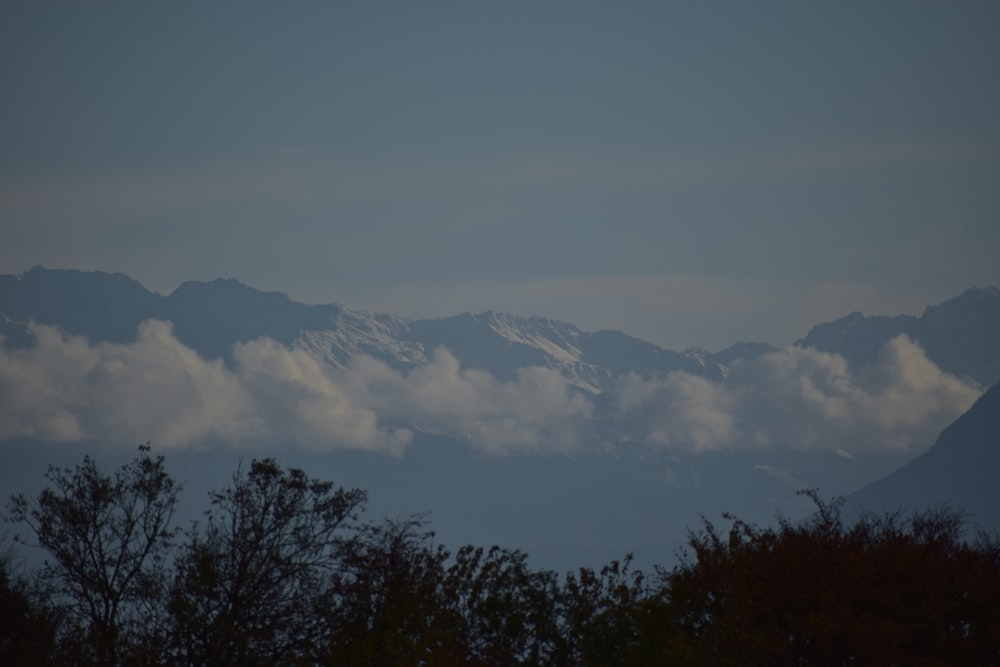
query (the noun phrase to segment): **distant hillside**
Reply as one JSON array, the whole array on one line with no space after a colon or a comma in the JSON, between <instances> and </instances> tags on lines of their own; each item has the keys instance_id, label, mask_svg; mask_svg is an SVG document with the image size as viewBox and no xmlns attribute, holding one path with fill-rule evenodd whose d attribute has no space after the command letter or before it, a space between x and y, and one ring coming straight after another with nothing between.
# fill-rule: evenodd
<instances>
[{"instance_id":1,"label":"distant hillside","mask_svg":"<svg viewBox=\"0 0 1000 667\"><path fill-rule=\"evenodd\" d=\"M850 508L889 511L899 509L918 509L940 505L962 508L969 513L972 521L981 523L987 529L1000 531L1000 414L1000 384L993 386L965 413L943 431L933 446L926 452L901 468L850 496L848 500Z\"/></svg>"}]
</instances>

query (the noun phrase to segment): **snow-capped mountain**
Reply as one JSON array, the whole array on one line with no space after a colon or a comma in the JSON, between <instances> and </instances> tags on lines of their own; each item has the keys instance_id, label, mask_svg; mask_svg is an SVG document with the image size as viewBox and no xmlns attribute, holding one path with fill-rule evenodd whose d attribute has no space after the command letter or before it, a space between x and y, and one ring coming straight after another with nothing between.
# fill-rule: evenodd
<instances>
[{"instance_id":1,"label":"snow-capped mountain","mask_svg":"<svg viewBox=\"0 0 1000 667\"><path fill-rule=\"evenodd\" d=\"M393 515L431 511L434 527L451 542L496 543L529 550L551 565L578 566L585 551L602 560L635 549L655 560L668 557L699 518L733 510L748 521L766 521L777 509L789 516L810 511L795 491L817 487L826 496L852 493L909 462L930 447L943 428L968 409L1000 372L1000 290L976 288L913 317L866 317L857 313L815 328L794 347L777 349L763 343L739 343L717 353L695 348L676 353L617 331L588 332L566 322L491 312L416 320L332 305L307 305L230 280L184 283L168 296L153 293L126 275L36 268L20 276L0 276L0 444L14 463L0 470L0 487L8 487L82 451L100 450L120 456L136 443L152 439L195 487L212 488L231 471L235 452L274 456L320 477L370 490L374 510ZM950 447L949 453L976 469L981 455Z\"/></svg>"},{"instance_id":2,"label":"snow-capped mountain","mask_svg":"<svg viewBox=\"0 0 1000 667\"><path fill-rule=\"evenodd\" d=\"M235 343L267 337L286 345L302 348L336 367L345 367L355 355L366 354L402 370L427 362L438 347L446 347L466 368L483 370L500 379L509 379L521 368L542 366L558 370L571 386L592 395L607 391L618 377L630 373L651 377L679 370L714 380L723 380L731 363L740 358L751 358L773 348L763 344L739 344L717 354L699 349L674 352L616 331L585 332L571 324L540 317L526 317L490 312L431 319L410 319L346 308L336 304L310 305L294 302L286 294L259 291L231 279L184 283L168 296L151 293L126 275L35 268L20 276L0 276L0 312L5 318L1 331L12 341L25 341L24 325L29 321L57 326L70 334L85 336L92 341L127 342L134 340L138 323L149 318L170 321L178 339L204 357L230 359Z\"/></svg>"},{"instance_id":3,"label":"snow-capped mountain","mask_svg":"<svg viewBox=\"0 0 1000 667\"><path fill-rule=\"evenodd\" d=\"M310 305L294 302L286 294L256 290L233 279L184 283L167 297L149 291L126 275L36 267L21 276L0 275L0 331L11 345L24 341L27 321L56 325L71 334L84 336L92 341L123 342L134 340L139 322L151 318L171 321L178 339L207 358L229 358L234 344L264 336L309 350L335 366L344 366L357 354L367 354L402 370L427 361L439 345L448 348L465 367L485 370L500 378L510 377L519 367L544 366L559 370L573 386L593 394L607 390L616 378L631 372L647 378L679 370L714 380L723 380L732 364L775 350L765 343L739 343L716 353L697 348L674 352L617 331L585 332L571 324L542 317L527 317L491 312L430 319L410 319L346 308L336 304ZM942 370L989 385L1000 379L1000 289L973 288L940 304L928 306L921 316L865 316L857 311L832 322L817 325L796 345L841 354L855 368L874 363L883 344L902 334L912 338Z\"/></svg>"}]
</instances>

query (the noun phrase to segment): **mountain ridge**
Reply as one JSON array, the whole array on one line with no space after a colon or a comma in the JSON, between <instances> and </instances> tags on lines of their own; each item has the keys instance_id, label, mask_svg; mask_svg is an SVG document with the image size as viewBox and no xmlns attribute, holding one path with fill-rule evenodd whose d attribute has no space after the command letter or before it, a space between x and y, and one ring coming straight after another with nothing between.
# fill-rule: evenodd
<instances>
[{"instance_id":1,"label":"mountain ridge","mask_svg":"<svg viewBox=\"0 0 1000 667\"><path fill-rule=\"evenodd\" d=\"M922 347L929 358L941 368L960 377L971 377L985 387L1000 381L1000 289L992 287L973 287L939 304L926 306L922 315L866 316L857 311L836 320L814 326L806 336L796 341L796 345L841 354L855 367L861 367L874 361L883 345L896 336L905 335Z\"/></svg>"},{"instance_id":2,"label":"mountain ridge","mask_svg":"<svg viewBox=\"0 0 1000 667\"><path fill-rule=\"evenodd\" d=\"M893 340L903 334L931 343L943 372L960 373L1000 348L1000 328L992 318L1000 290L973 290L925 310L923 316L867 317L859 313L814 327L809 333L830 355L806 345L778 350L765 343L739 343L715 353L693 347L678 353L614 330L588 332L564 321L486 311L419 320L352 309L336 303L307 305L279 292L264 292L231 279L186 282L166 296L150 291L126 275L36 268L20 276L0 276L0 329L6 349L34 345L30 320L90 339L84 352L104 374L45 375L47 358L29 368L47 389L65 376L76 382L67 398L53 398L54 415L72 419L79 404L97 421L80 421L83 447L97 448L110 427L156 440L147 429L190 421L202 440L191 439L171 450L198 474L207 454L220 460L240 447L223 431L197 427L199 420L215 426L214 394L192 390L187 364L206 374L225 414L226 400L255 392L249 417L275 420L261 454L307 463L320 474L370 489L386 513L433 511L443 532L540 549L613 548L616 555L645 545L657 553L671 553L697 515L731 511L750 521L768 520L776 509L792 514L809 512L795 491L818 487L826 494L850 493L896 469L933 444L934 439L981 391L949 376L923 394L922 376L896 384L922 401L918 406L883 395L843 369L874 363L860 352L890 347L920 373L937 373L915 346ZM59 443L18 431L20 417L36 415L34 404L19 402L23 372L12 367L31 357L27 348L23 356L11 355L0 414L18 437L4 443L12 460L52 454ZM153 318L173 322L173 329L145 326L162 337L152 343L194 349L207 363L185 350L156 368L170 376L177 393L162 395L157 372L122 377L109 374L130 362L140 322ZM387 433L410 428L413 439L404 456L335 441L355 426L362 430L371 425ZM856 437L884 417L891 410L902 430L880 431L912 439L907 447L871 447ZM268 361L288 361L292 374L261 377L261 367L241 368L233 350L275 353ZM533 430L541 444L519 449L471 442L492 430L516 443L521 429ZM428 372L454 390L425 410ZM153 407L137 416L130 408L127 380L135 381ZM816 426L834 429L834 440L812 449ZM940 418L909 427L912 412L936 412ZM91 388L110 391L113 398L87 403ZM554 376L561 377L550 394L536 389ZM319 381L299 382L303 362ZM586 446L561 448L559 438L583 441ZM312 430L320 417L338 428ZM845 409L861 412L856 421L844 422ZM957 408L955 385L969 401ZM511 510L510 488L523 496ZM280 345L251 344L264 335ZM392 386L372 400L380 381ZM161 403L172 417L159 423ZM404 402L403 411L378 400ZM441 364L441 348L454 358ZM981 453L948 455L982 459ZM938 398L950 402L941 413ZM142 431L128 431L136 420Z\"/></svg>"},{"instance_id":3,"label":"mountain ridge","mask_svg":"<svg viewBox=\"0 0 1000 667\"><path fill-rule=\"evenodd\" d=\"M0 275L0 331L12 345L25 345L30 339L23 325L29 320L53 325L96 342L133 342L139 322L152 318L171 321L179 339L205 357L230 360L233 344L266 336L286 345L298 345L338 367L345 367L355 354L369 354L402 371L427 361L438 347L445 346L468 368L486 370L503 379L510 379L519 367L542 366L557 369L577 388L592 395L607 391L616 379L632 372L646 378L681 371L716 381L724 381L732 365L776 350L767 343L738 342L716 353L693 347L677 352L615 330L584 331L572 324L544 317L512 315L491 310L433 318L410 318L346 307L338 303L304 304L281 292L262 291L232 278L207 281L186 281L166 296L149 290L125 274L34 267L22 275ZM971 288L939 304L927 306L921 315L866 316L856 311L832 321L816 325L794 344L842 355L854 369L874 364L883 345L902 334L917 342L941 369L988 386L1000 379L1000 291L995 287Z\"/></svg>"},{"instance_id":4,"label":"mountain ridge","mask_svg":"<svg viewBox=\"0 0 1000 667\"><path fill-rule=\"evenodd\" d=\"M698 349L676 352L615 330L587 332L567 322L536 316L522 316L488 311L433 318L415 319L345 307L337 303L309 305L293 300L286 293L261 291L232 278L209 281L186 281L167 296L150 291L124 274L35 267L21 276L0 276L0 313L6 318L0 329L12 341L23 341L26 333L15 325L30 321L58 326L70 334L82 335L95 342L132 343L139 322L152 318L170 321L179 340L206 357L231 360L232 345L265 336L287 345L297 344L337 367L345 367L354 354L367 354L386 361L390 366L402 370L427 361L438 347L446 347L468 368L486 370L501 379L510 379L519 367L542 366L557 369L576 387L592 395L605 391L623 374L636 373L644 377L680 370L721 381L742 348L757 354L774 349L764 343L739 343L717 354ZM99 312L116 313L104 324L92 322L95 303Z\"/></svg>"}]
</instances>

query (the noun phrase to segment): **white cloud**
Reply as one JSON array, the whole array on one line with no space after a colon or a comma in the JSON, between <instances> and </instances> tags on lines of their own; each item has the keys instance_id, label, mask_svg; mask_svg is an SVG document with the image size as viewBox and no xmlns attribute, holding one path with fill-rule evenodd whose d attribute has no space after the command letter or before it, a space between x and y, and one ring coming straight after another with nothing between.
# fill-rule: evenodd
<instances>
[{"instance_id":1,"label":"white cloud","mask_svg":"<svg viewBox=\"0 0 1000 667\"><path fill-rule=\"evenodd\" d=\"M807 348L789 347L753 360L734 364L725 385L714 384L679 371L660 379L646 380L631 375L620 380L613 396L622 419L637 419L649 443L697 451L733 448L782 448L832 451L843 457L864 450L911 452L929 445L944 427L972 405L983 388L943 372L910 340L902 335L886 344L875 367L854 376L841 356Z\"/></svg>"},{"instance_id":2,"label":"white cloud","mask_svg":"<svg viewBox=\"0 0 1000 667\"><path fill-rule=\"evenodd\" d=\"M579 445L584 435L584 427L591 414L591 404L583 396L571 393L564 379L555 370L538 367L520 369L513 381L503 383L484 371L461 368L459 361L445 348L437 348L430 362L404 375L369 357L357 357L346 372L345 381L383 418L396 423L408 423L423 431L444 434L465 439L473 446L492 452L520 452L569 450Z\"/></svg>"},{"instance_id":3,"label":"white cloud","mask_svg":"<svg viewBox=\"0 0 1000 667\"><path fill-rule=\"evenodd\" d=\"M172 447L187 444L196 439L210 437L236 439L260 433L262 425L255 415L250 395L220 361L205 361L175 338L168 323L148 320L140 325L136 342L129 345L103 343L92 345L82 338L64 335L56 329L39 325L30 325L38 343L30 349L0 351L0 437L33 436L52 441L70 441L96 437L134 443L154 439L159 446Z\"/></svg>"},{"instance_id":4,"label":"white cloud","mask_svg":"<svg viewBox=\"0 0 1000 667\"><path fill-rule=\"evenodd\" d=\"M733 396L724 386L678 370L661 380L645 380L634 374L627 375L620 380L615 390L615 398L620 416L635 424L651 443L670 448L693 449L699 451L715 449L723 443L732 443L737 434L733 413L736 406Z\"/></svg>"},{"instance_id":5,"label":"white cloud","mask_svg":"<svg viewBox=\"0 0 1000 667\"><path fill-rule=\"evenodd\" d=\"M381 427L376 413L356 400L343 385L334 369L301 349L289 349L270 339L263 338L235 346L234 355L239 381L254 398L258 413L268 426L272 436L289 439L306 448L319 450L343 447L382 449L397 453L410 442L412 435L407 429L387 430Z\"/></svg>"},{"instance_id":6,"label":"white cloud","mask_svg":"<svg viewBox=\"0 0 1000 667\"><path fill-rule=\"evenodd\" d=\"M404 373L368 356L356 356L346 369L336 369L303 349L287 347L267 338L236 345L231 368L202 358L175 338L168 322L146 321L133 344L93 344L50 327L31 325L38 342L31 349L0 349L0 438L28 436L58 443L90 439L129 444L150 440L163 447L196 446L210 440L257 444L287 443L313 450L349 448L401 453L412 440L412 429L463 439L471 446L492 453L543 453L572 450L589 443L593 406L589 399L572 390L556 370L538 367L520 369L512 381L501 381L487 372L466 368L447 350L439 347L428 362ZM734 365L724 385L679 371L651 380L632 374L621 377L611 396L618 423L656 447L696 451L736 448L779 448L828 451L850 457L866 451L912 452L929 445L940 430L970 406L982 389L940 371L913 342L902 336L886 344L875 367L853 375L842 356L796 346Z\"/></svg>"},{"instance_id":7,"label":"white cloud","mask_svg":"<svg viewBox=\"0 0 1000 667\"><path fill-rule=\"evenodd\" d=\"M371 357L357 356L346 370L337 370L304 350L285 347L267 338L236 345L233 370L216 361L206 361L175 338L168 323L148 320L140 326L136 343L94 345L46 326L31 325L37 344L29 349L0 351L0 438L30 436L57 442L95 439L134 444L148 439L163 447L189 446L209 438L253 443L280 441L315 450L354 448L400 453L412 439L410 427L467 439L471 445L491 452L561 450L577 445L592 406L585 398L572 394L558 372L543 368L521 369L512 382L502 382L485 372L461 368L455 357L442 348L437 350L430 362L403 375Z\"/></svg>"},{"instance_id":8,"label":"white cloud","mask_svg":"<svg viewBox=\"0 0 1000 667\"><path fill-rule=\"evenodd\" d=\"M38 345L30 350L11 350L0 348L0 437L30 436L57 442L76 440L84 437L84 429L77 412L86 404L86 398L75 379L84 377L93 365L93 354L86 341L80 338L63 338L53 328L32 326Z\"/></svg>"}]
</instances>

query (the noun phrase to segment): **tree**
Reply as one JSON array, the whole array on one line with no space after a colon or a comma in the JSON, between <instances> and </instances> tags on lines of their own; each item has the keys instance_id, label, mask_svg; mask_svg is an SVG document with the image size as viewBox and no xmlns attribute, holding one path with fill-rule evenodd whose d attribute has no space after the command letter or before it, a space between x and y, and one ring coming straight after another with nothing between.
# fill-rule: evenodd
<instances>
[{"instance_id":1,"label":"tree","mask_svg":"<svg viewBox=\"0 0 1000 667\"><path fill-rule=\"evenodd\" d=\"M1000 566L994 552L963 540L964 519L960 513L943 509L914 514L864 515L850 525L841 520L839 501L828 505L810 491L819 511L802 524L780 519L777 527L757 528L735 518L727 535L719 532L707 520L701 532L691 534L689 559L669 572L660 571L663 597L674 607L681 631L699 648L699 665L776 664L833 665L858 664L913 665L1000 664Z\"/></svg>"},{"instance_id":2,"label":"tree","mask_svg":"<svg viewBox=\"0 0 1000 667\"><path fill-rule=\"evenodd\" d=\"M165 470L162 456L152 458L148 443L140 447L140 455L110 476L103 474L89 456L73 469L49 468L45 478L52 484L33 499L20 494L11 497L8 507L9 519L26 525L36 541L52 558L43 565L42 577L52 585L50 600L64 616L61 641L77 648L79 661L111 665L123 662L131 650L140 648L154 615L162 606L167 555L177 531L171 526L179 487Z\"/></svg>"},{"instance_id":3,"label":"tree","mask_svg":"<svg viewBox=\"0 0 1000 667\"><path fill-rule=\"evenodd\" d=\"M445 575L443 604L449 609L453 624L459 631L467 664L496 665L542 664L553 658L562 646L562 638L558 623L560 590L555 572L529 569L525 552L493 546L489 550L468 545L458 550Z\"/></svg>"},{"instance_id":4,"label":"tree","mask_svg":"<svg viewBox=\"0 0 1000 667\"><path fill-rule=\"evenodd\" d=\"M327 599L327 646L323 662L333 665L347 664L360 666L447 665L461 664L461 649L456 629L445 611L441 591L445 562L449 555L446 549L433 543L434 533L424 529L425 523L419 516L403 520L391 520L362 526L351 539L343 543L338 557L339 570L332 579Z\"/></svg>"},{"instance_id":5,"label":"tree","mask_svg":"<svg viewBox=\"0 0 1000 667\"><path fill-rule=\"evenodd\" d=\"M323 640L323 618L317 609L337 564L336 555L343 539L341 533L366 499L363 490L337 488L330 482L311 479L300 469L283 470L273 459L253 460L248 473L238 469L229 488L211 494L204 529L192 528L188 542L179 557L170 606L175 621L171 636L174 659L182 663L222 665L287 664L310 652Z\"/></svg>"},{"instance_id":6,"label":"tree","mask_svg":"<svg viewBox=\"0 0 1000 667\"><path fill-rule=\"evenodd\" d=\"M910 514L864 515L849 523L842 520L839 500L828 504L809 491L818 511L808 520L755 527L729 515L729 530L718 530L708 521L689 535L689 550L678 565L647 577L632 568L630 557L595 571L584 567L560 580L554 572L530 569L525 552L465 545L452 556L421 518L356 524L366 494L312 478L267 458L235 471L230 486L210 494L203 527L194 523L178 551L171 522L179 488L145 445L137 458L108 477L88 458L73 469L48 469L49 487L36 497L12 496L8 516L25 525L50 556L33 579L11 578L9 564L0 557L0 664L375 665L470 666L695 664L699 665L1000 664L1000 538L981 535L970 540L963 514L945 509Z\"/></svg>"},{"instance_id":7,"label":"tree","mask_svg":"<svg viewBox=\"0 0 1000 667\"><path fill-rule=\"evenodd\" d=\"M23 584L11 576L9 559L5 557L0 560L0 664L9 665L29 665L52 664L55 650L55 622L36 602Z\"/></svg>"},{"instance_id":8,"label":"tree","mask_svg":"<svg viewBox=\"0 0 1000 667\"><path fill-rule=\"evenodd\" d=\"M645 602L648 597L644 574L640 571L631 569L632 556L628 554L623 561L613 561L597 572L589 568L581 568L575 573L571 572L566 575L562 591L563 618L570 662L574 664L595 665L615 665L630 664L633 655L638 652L644 634L650 630L644 622L648 610ZM649 664L642 661L633 664Z\"/></svg>"},{"instance_id":9,"label":"tree","mask_svg":"<svg viewBox=\"0 0 1000 667\"><path fill-rule=\"evenodd\" d=\"M558 644L558 580L554 573L529 570L525 553L506 549L463 546L454 555L434 541L434 535L419 517L366 525L353 539L345 543L330 599L330 647L327 664L373 665L484 666L549 664Z\"/></svg>"}]
</instances>

